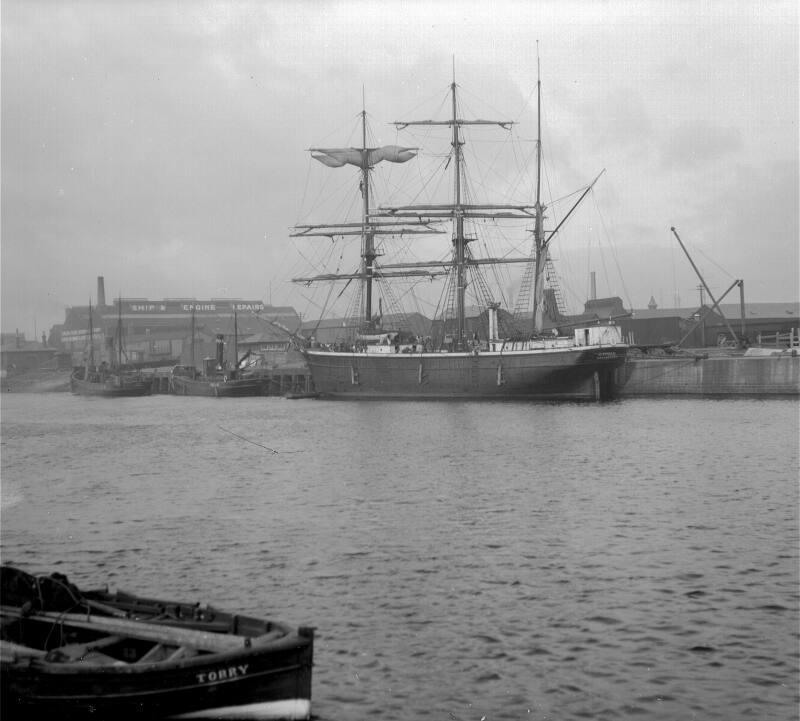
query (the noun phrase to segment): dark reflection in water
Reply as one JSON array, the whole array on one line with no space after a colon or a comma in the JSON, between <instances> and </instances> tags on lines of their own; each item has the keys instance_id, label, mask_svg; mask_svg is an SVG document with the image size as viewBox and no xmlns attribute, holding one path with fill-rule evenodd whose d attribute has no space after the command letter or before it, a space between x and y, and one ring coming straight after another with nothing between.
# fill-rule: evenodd
<instances>
[{"instance_id":1,"label":"dark reflection in water","mask_svg":"<svg viewBox=\"0 0 800 721\"><path fill-rule=\"evenodd\" d=\"M314 716L330 721L359 718L506 719L796 719L798 702L798 404L793 401L630 401L606 405L467 403L331 403L270 398L207 399L160 396L112 401L53 394L2 397L2 559L37 572L63 571L81 586L108 580L122 588L193 599L319 628L314 686Z\"/></svg>"}]
</instances>

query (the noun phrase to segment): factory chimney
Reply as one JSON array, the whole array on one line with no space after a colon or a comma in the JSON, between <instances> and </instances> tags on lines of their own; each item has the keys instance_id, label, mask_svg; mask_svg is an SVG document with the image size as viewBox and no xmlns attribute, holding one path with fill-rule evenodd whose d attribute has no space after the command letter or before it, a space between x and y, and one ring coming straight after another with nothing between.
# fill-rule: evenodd
<instances>
[{"instance_id":1,"label":"factory chimney","mask_svg":"<svg viewBox=\"0 0 800 721\"><path fill-rule=\"evenodd\" d=\"M590 300L596 300L597 297L596 292L596 275L594 271L591 271L590 276Z\"/></svg>"},{"instance_id":2,"label":"factory chimney","mask_svg":"<svg viewBox=\"0 0 800 721\"><path fill-rule=\"evenodd\" d=\"M97 306L100 308L106 305L105 297L104 282L104 276L98 276L97 281Z\"/></svg>"}]
</instances>

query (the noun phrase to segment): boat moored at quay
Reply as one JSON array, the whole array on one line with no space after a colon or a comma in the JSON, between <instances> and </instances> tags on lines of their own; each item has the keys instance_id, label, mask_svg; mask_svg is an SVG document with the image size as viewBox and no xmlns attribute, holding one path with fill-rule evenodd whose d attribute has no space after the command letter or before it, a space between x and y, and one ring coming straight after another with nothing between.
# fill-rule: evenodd
<instances>
[{"instance_id":1,"label":"boat moored at quay","mask_svg":"<svg viewBox=\"0 0 800 721\"><path fill-rule=\"evenodd\" d=\"M216 346L216 358L205 359L203 371L198 370L195 364L195 317L193 308L191 319L191 365L179 365L172 368L169 380L169 386L172 394L185 396L226 397L262 396L264 380L240 368L246 359L238 356L238 322L234 310L234 337L233 341L234 363L229 363L225 357L225 338L223 334L217 334L215 342Z\"/></svg>"},{"instance_id":2,"label":"boat moored at quay","mask_svg":"<svg viewBox=\"0 0 800 721\"><path fill-rule=\"evenodd\" d=\"M142 396L151 394L151 380L135 369L126 366L123 361L125 354L123 344L123 329L121 317L121 299L118 303L118 318L116 332L113 338L108 339L113 343L110 355L110 362L104 361L97 365L95 364L94 343L94 334L92 318L92 306L90 301L88 313L89 317L89 342L86 360L83 366L74 370L70 377L70 391L77 395L113 398Z\"/></svg>"},{"instance_id":3,"label":"boat moored at quay","mask_svg":"<svg viewBox=\"0 0 800 721\"><path fill-rule=\"evenodd\" d=\"M574 331L576 336L520 342L493 340L485 347L477 345L472 350L437 353L414 349L414 343L398 345L370 345L348 352L310 348L306 352L317 394L333 398L345 397L363 399L440 399L463 398L582 400L595 400L609 397L616 385L615 371L625 360L626 346L620 342L618 329L614 326L600 325Z\"/></svg>"},{"instance_id":4,"label":"boat moored at quay","mask_svg":"<svg viewBox=\"0 0 800 721\"><path fill-rule=\"evenodd\" d=\"M332 344L309 343L303 350L317 394L329 398L378 399L518 399L601 400L615 395L617 369L624 363L628 347L613 319L574 326L560 310L560 295L550 253L551 242L600 176L587 186L553 229L545 229L547 206L542 202L541 80L537 79L537 123L534 202L473 203L464 154L467 133L479 126L494 126L508 131L515 122L463 119L455 78L449 87L449 119L395 122L397 130L446 128L449 135L449 158L437 168L449 175L450 198L442 202L373 206L371 196L371 173L380 162L414 163L421 149L401 146L368 147L366 112L361 113L361 148L311 148L312 157L329 167L354 166L360 170L361 219L354 222L296 225L292 236L338 238L350 235L361 236L359 266L350 273L328 273L292 279L296 283L343 282L355 292L340 340ZM391 289L406 280L419 283L419 279L446 280L429 336L421 336L407 325L395 300L406 292ZM446 235L450 251L444 260L383 262L390 254L391 240L401 240L406 249L414 235ZM484 240L485 228L501 228L516 221L532 238L530 254L512 258L508 249L481 256L472 248L491 249L498 247ZM502 291L492 289L482 269L516 264L524 270L513 314L502 308ZM479 309L477 319L468 319L468 302ZM391 322L384 322L383 301L391 308Z\"/></svg>"}]
</instances>

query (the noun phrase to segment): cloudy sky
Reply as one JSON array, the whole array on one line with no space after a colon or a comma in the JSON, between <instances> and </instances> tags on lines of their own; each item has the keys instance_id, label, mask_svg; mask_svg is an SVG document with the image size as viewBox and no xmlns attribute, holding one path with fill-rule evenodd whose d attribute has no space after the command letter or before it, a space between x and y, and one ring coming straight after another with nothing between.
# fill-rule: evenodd
<instances>
[{"instance_id":1,"label":"cloudy sky","mask_svg":"<svg viewBox=\"0 0 800 721\"><path fill-rule=\"evenodd\" d=\"M396 142L392 120L417 119L445 95L455 67L458 85L479 112L519 121L520 135L534 137L537 40L542 67L545 151L550 162L562 165L561 181L584 184L606 169L592 196L602 220L576 219L572 239L598 230L613 259L596 262L599 295L620 295L628 306L645 307L652 294L662 307L696 303L698 281L668 228L674 224L717 296L742 277L748 301L798 300L798 18L795 1L729 0L480 2L439 0L395 2L102 0L3 0L2 11L2 330L40 333L63 319L65 306L86 304L102 274L108 297L239 297L292 305L311 318L316 310L290 278L300 274L312 251L288 236L291 225L308 219L310 147L359 144L352 131L365 98L376 142Z\"/></svg>"}]
</instances>

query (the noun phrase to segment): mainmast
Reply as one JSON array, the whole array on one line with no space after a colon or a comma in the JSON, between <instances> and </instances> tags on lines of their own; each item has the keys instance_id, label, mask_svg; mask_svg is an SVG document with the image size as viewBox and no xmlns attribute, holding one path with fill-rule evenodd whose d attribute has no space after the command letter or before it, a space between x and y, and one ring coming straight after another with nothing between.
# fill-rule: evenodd
<instances>
[{"instance_id":1,"label":"mainmast","mask_svg":"<svg viewBox=\"0 0 800 721\"><path fill-rule=\"evenodd\" d=\"M456 343L459 348L463 347L465 338L465 314L466 272L468 261L466 246L471 239L466 238L464 230L465 217L503 217L499 214L494 214L494 210L516 211L527 215L528 206L465 206L462 197L462 172L463 154L462 150L464 143L461 139L461 127L468 125L496 125L508 130L513 121L467 120L458 117L457 87L454 69L452 82L450 86L452 115L449 120L439 121L430 120L420 121L394 122L399 129L411 126L432 126L439 125L452 127L452 144L454 163L454 191L452 206L430 206L433 213L425 211L425 207L418 207L428 218L440 215L434 211L439 210L450 216L453 222L453 260L456 282ZM412 207L388 209L391 214L398 215L403 212L413 211ZM512 212L504 217L518 217Z\"/></svg>"},{"instance_id":2,"label":"mainmast","mask_svg":"<svg viewBox=\"0 0 800 721\"><path fill-rule=\"evenodd\" d=\"M454 156L454 210L455 222L453 243L454 243L455 254L457 289L457 343L460 348L463 344L464 338L466 281L465 264L465 258L466 240L464 234L464 221L461 194L461 168L462 156L459 124L457 120L457 107L455 73L453 68L453 80L451 84L452 106L452 121L453 135L452 144Z\"/></svg>"}]
</instances>

